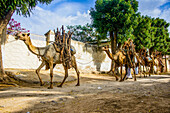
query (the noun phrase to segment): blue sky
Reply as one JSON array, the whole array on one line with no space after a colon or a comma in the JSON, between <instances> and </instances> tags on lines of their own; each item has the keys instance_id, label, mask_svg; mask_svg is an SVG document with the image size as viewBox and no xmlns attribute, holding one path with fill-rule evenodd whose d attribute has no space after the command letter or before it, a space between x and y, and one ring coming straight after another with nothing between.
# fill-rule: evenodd
<instances>
[{"instance_id":1,"label":"blue sky","mask_svg":"<svg viewBox=\"0 0 170 113\"><path fill-rule=\"evenodd\" d=\"M47 31L51 29L52 30L57 28L58 26L60 29L61 25L66 25L64 26L71 25L83 25L87 23L91 23L90 14L89 16L89 11L91 7L94 7L95 3L96 0L54 0L48 5L43 4L45 5L38 4L34 11L33 12L30 17L25 18L21 16L14 14L13 17L15 20L21 23L21 26L29 30L30 30L30 32L35 34L44 35ZM138 11L141 12L142 15L147 15L153 17L159 17L166 20L166 21L170 23L170 0L138 0L139 2L139 6ZM170 31L170 26L169 28L169 33Z\"/></svg>"}]
</instances>

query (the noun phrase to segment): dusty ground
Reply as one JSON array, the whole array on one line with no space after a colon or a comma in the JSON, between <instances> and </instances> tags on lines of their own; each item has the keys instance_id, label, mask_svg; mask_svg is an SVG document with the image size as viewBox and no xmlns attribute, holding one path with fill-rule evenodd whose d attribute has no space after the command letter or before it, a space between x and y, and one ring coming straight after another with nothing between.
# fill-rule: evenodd
<instances>
[{"instance_id":1,"label":"dusty ground","mask_svg":"<svg viewBox=\"0 0 170 113\"><path fill-rule=\"evenodd\" d=\"M152 75L151 77L143 78L137 78L137 81L135 82L131 79L121 82L115 81L115 78L111 76L103 74L81 74L81 86L76 87L76 77L74 72L69 72L70 77L68 78L66 83L60 88L56 87L63 78L64 73L55 72L54 79L54 89L47 89L48 85L49 77L47 74L48 72L43 71L41 72L43 80L46 80L46 85L42 87L39 86L37 77L33 71L24 70L20 71L12 70L12 72L16 74L16 76L20 82L17 83L20 84L16 87L8 85L8 86L0 84L0 113L12 112L17 113L40 113L44 112L51 113L94 113L94 112L99 113L150 113L148 112L157 113L170 113L170 74L158 75Z\"/></svg>"}]
</instances>

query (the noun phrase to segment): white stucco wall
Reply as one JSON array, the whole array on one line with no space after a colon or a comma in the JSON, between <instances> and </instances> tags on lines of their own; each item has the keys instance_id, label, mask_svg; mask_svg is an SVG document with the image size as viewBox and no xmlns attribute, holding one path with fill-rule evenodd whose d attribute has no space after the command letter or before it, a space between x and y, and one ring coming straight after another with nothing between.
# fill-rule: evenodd
<instances>
[{"instance_id":1,"label":"white stucco wall","mask_svg":"<svg viewBox=\"0 0 170 113\"><path fill-rule=\"evenodd\" d=\"M78 68L79 70L86 73L90 73L94 71L109 71L111 63L111 61L105 53L106 52L101 51L97 51L97 47L89 45L87 45L84 43L72 40L72 45L76 48L76 52L77 51L75 56L76 56ZM14 37L10 36L9 37L8 43L5 44L4 65L5 68L9 68L28 69L37 69L41 62L37 57L37 56L31 53L28 49L24 42L20 40L15 40ZM33 44L34 45L38 47L42 47L46 45L46 41L40 40L31 39ZM63 66L61 65L56 65L55 69L61 71L63 71Z\"/></svg>"},{"instance_id":2,"label":"white stucco wall","mask_svg":"<svg viewBox=\"0 0 170 113\"><path fill-rule=\"evenodd\" d=\"M36 55L32 54L28 49L24 42L20 40L15 40L14 37L10 36L9 35L9 39L8 41L5 45L5 50L4 63L4 67L7 68L12 68L29 69L36 69L40 64L39 60ZM41 46L42 47L46 45L45 41L36 40L32 40L32 43L37 46Z\"/></svg>"}]
</instances>

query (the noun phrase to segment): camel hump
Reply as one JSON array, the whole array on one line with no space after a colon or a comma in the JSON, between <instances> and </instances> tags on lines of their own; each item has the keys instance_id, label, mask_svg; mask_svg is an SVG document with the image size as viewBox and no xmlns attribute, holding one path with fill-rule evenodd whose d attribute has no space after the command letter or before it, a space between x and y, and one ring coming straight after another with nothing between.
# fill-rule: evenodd
<instances>
[{"instance_id":1,"label":"camel hump","mask_svg":"<svg viewBox=\"0 0 170 113\"><path fill-rule=\"evenodd\" d=\"M76 54L76 50L74 46L71 45L71 53L72 55Z\"/></svg>"}]
</instances>

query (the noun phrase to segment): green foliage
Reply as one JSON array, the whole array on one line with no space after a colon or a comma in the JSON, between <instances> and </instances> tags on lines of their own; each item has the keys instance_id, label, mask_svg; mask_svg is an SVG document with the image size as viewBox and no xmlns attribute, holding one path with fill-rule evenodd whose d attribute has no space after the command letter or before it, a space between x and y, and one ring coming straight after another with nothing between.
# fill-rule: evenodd
<instances>
[{"instance_id":1,"label":"green foliage","mask_svg":"<svg viewBox=\"0 0 170 113\"><path fill-rule=\"evenodd\" d=\"M138 19L138 24L134 29L133 35L135 36L134 42L136 46L136 49L139 50L144 47L149 48L154 44L151 43L152 41L153 36L151 35L154 33L150 33L153 31L151 25L152 20L151 17L145 16L140 16L139 14L137 21Z\"/></svg>"},{"instance_id":2,"label":"green foliage","mask_svg":"<svg viewBox=\"0 0 170 113\"><path fill-rule=\"evenodd\" d=\"M109 31L113 31L118 33L117 42L118 43L122 43L122 40L124 40L124 41L129 38L131 36L133 35L129 34L125 36L125 33L130 33L134 30L133 29L132 25L133 26L137 24L136 18L138 14L136 14L138 7L138 2L135 0L97 0L95 6L95 8L91 8L90 13L91 16L93 21L93 25L97 30L97 31L101 33L105 33ZM130 36L128 37L126 36Z\"/></svg>"},{"instance_id":3,"label":"green foliage","mask_svg":"<svg viewBox=\"0 0 170 113\"><path fill-rule=\"evenodd\" d=\"M156 30L153 31L155 31L153 35L154 35L154 38L152 38L153 46L152 48L155 50L155 49L164 53L166 53L168 50L170 46L169 37L168 28L170 24L168 23L163 19L155 18L157 19L153 19L152 23L152 27Z\"/></svg>"},{"instance_id":4,"label":"green foliage","mask_svg":"<svg viewBox=\"0 0 170 113\"><path fill-rule=\"evenodd\" d=\"M134 42L136 46L136 49L139 50L144 47L147 48L148 48L152 51L156 50L160 51L164 53L168 51L168 49L170 46L169 39L169 35L168 31L169 23L168 24L165 20L157 18L156 19L146 16L138 16L138 24L134 29L133 35L135 36Z\"/></svg>"},{"instance_id":5,"label":"green foliage","mask_svg":"<svg viewBox=\"0 0 170 113\"><path fill-rule=\"evenodd\" d=\"M164 52L168 55L170 55L170 37L166 39L167 45L166 44L167 51Z\"/></svg>"},{"instance_id":6,"label":"green foliage","mask_svg":"<svg viewBox=\"0 0 170 113\"><path fill-rule=\"evenodd\" d=\"M0 3L0 8L1 6L0 11L0 19L4 19L10 10L11 11L16 10L17 12L17 14L25 16L30 16L31 11L33 10L38 3L42 3L42 4L46 3L47 4L51 3L52 0L1 0Z\"/></svg>"},{"instance_id":7,"label":"green foliage","mask_svg":"<svg viewBox=\"0 0 170 113\"><path fill-rule=\"evenodd\" d=\"M83 42L92 42L97 41L99 44L101 39L106 39L106 35L105 34L101 34L97 33L93 27L89 24L87 23L86 25L80 26L82 25L67 26L67 29L71 31L72 33L73 31L72 39L75 40Z\"/></svg>"}]
</instances>

